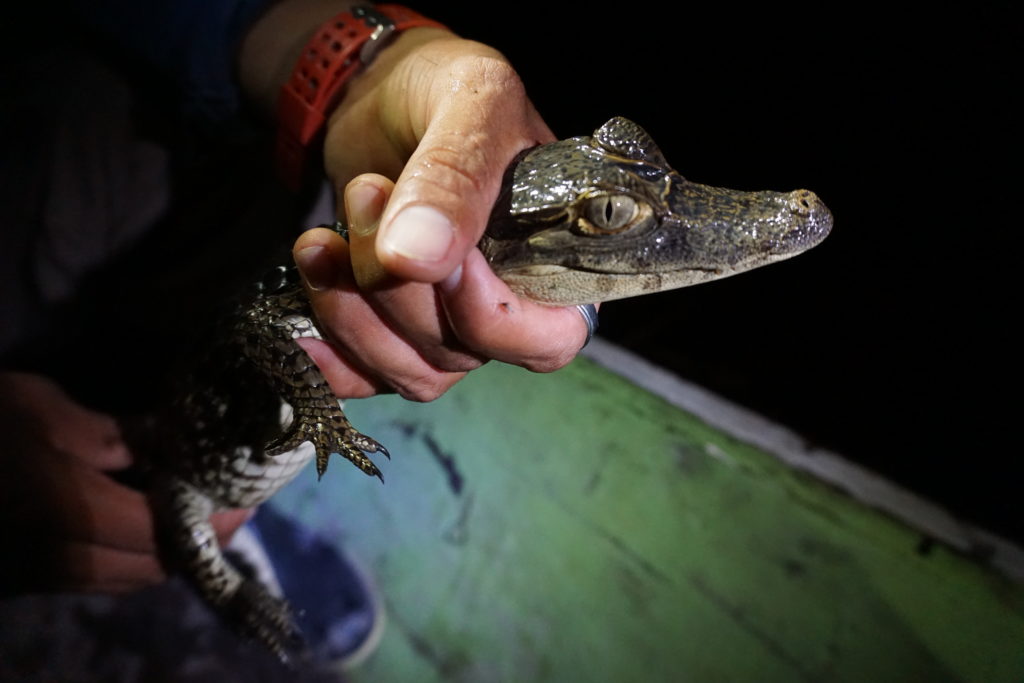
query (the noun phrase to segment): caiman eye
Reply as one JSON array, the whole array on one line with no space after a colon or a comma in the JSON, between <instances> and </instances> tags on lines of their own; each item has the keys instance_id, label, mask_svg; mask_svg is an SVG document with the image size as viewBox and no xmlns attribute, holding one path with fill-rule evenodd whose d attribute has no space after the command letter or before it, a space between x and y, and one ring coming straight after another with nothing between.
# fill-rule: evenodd
<instances>
[{"instance_id":1,"label":"caiman eye","mask_svg":"<svg viewBox=\"0 0 1024 683\"><path fill-rule=\"evenodd\" d=\"M621 232L631 227L641 212L638 202L628 195L603 195L588 199L579 222L579 227L583 232L591 234L612 234Z\"/></svg>"}]
</instances>

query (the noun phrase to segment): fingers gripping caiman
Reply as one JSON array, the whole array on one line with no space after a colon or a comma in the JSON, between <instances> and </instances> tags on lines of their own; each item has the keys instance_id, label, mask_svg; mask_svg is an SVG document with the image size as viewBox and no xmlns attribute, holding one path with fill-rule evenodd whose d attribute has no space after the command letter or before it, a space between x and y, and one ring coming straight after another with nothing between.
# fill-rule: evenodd
<instances>
[{"instance_id":1,"label":"fingers gripping caiman","mask_svg":"<svg viewBox=\"0 0 1024 683\"><path fill-rule=\"evenodd\" d=\"M819 243L828 234L833 220L824 205L811 192L743 192L692 184L671 168L646 132L627 119L614 118L591 135L543 145L523 152L510 168L480 246L495 272L519 295L551 305L591 303L690 285L726 276L795 255ZM223 559L209 523L210 512L221 507L250 507L266 500L315 456L319 475L324 473L330 453L339 453L367 474L381 476L368 454L387 452L350 425L326 380L296 340L321 335L293 268L273 272L229 321L217 344L184 378L174 410L158 420L175 434L155 445L158 511L179 566L189 575L205 599L237 625L285 658L294 643L295 629L286 605L240 575ZM282 430L279 416L282 402L292 409L291 419Z\"/></svg>"},{"instance_id":2,"label":"fingers gripping caiman","mask_svg":"<svg viewBox=\"0 0 1024 683\"><path fill-rule=\"evenodd\" d=\"M269 276L259 287L259 294L239 318L233 337L239 341L243 352L280 397L289 404L293 412L291 421L287 428L264 446L267 455L275 456L295 448L308 441L315 446L317 475L323 477L331 453L341 454L365 473L382 479L381 471L364 453L388 453L380 444L355 430L344 415L340 403L317 366L296 341L300 338L322 338L315 324L309 302L302 289L295 268L280 268Z\"/></svg>"}]
</instances>

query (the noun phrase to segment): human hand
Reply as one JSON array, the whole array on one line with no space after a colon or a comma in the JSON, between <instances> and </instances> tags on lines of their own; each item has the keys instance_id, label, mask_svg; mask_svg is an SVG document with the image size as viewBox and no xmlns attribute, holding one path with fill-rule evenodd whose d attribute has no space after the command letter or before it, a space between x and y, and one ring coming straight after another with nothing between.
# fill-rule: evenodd
<instances>
[{"instance_id":1,"label":"human hand","mask_svg":"<svg viewBox=\"0 0 1024 683\"><path fill-rule=\"evenodd\" d=\"M76 402L54 382L41 376L18 373L0 373L0 434L4 434L4 476L0 478L0 536L7 551L0 572L0 589L4 593L57 590L123 592L162 581L166 577L157 555L153 520L145 495L114 480L108 473L131 466L132 458L112 417L89 410ZM227 540L250 514L243 509L214 514L213 523L222 542Z\"/></svg>"},{"instance_id":2,"label":"human hand","mask_svg":"<svg viewBox=\"0 0 1024 683\"><path fill-rule=\"evenodd\" d=\"M588 330L577 310L546 307L517 297L492 273L475 245L483 232L507 166L519 151L554 138L528 99L515 71L497 51L436 29L413 29L401 35L351 86L329 122L325 144L326 172L344 201L351 245L327 230L308 231L297 242L293 252L309 287L314 309L333 345L305 344L339 396L356 398L388 389L415 400L432 400L485 360L493 358L539 371L552 371L569 362L583 345Z\"/></svg>"}]
</instances>

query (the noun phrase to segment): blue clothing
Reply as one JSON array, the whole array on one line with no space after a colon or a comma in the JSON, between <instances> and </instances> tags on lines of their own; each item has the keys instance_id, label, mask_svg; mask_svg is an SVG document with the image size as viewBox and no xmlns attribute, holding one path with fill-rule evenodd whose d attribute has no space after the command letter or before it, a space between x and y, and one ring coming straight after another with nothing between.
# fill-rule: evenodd
<instances>
[{"instance_id":1,"label":"blue clothing","mask_svg":"<svg viewBox=\"0 0 1024 683\"><path fill-rule=\"evenodd\" d=\"M181 111L190 118L210 122L220 122L237 114L241 104L241 95L236 74L237 51L247 30L271 4L272 0L169 0L141 2L137 0L94 0L74 3L73 12L85 25L99 34L102 38L168 81L176 91L176 98L181 104Z\"/></svg>"}]
</instances>

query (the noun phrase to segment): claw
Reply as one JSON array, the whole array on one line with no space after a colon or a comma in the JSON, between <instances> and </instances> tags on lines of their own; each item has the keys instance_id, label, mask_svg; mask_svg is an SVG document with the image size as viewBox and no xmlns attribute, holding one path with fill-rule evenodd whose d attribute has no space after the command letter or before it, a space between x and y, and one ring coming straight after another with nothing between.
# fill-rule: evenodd
<instances>
[{"instance_id":1,"label":"claw","mask_svg":"<svg viewBox=\"0 0 1024 683\"><path fill-rule=\"evenodd\" d=\"M264 452L272 456L294 449L306 441L313 442L316 452L316 468L319 482L326 472L331 454L338 453L367 474L383 479L379 470L366 455L370 453L381 453L390 460L390 452L377 441L356 431L347 420L336 400L332 399L328 405L297 402L293 407L292 421L282 433L266 444Z\"/></svg>"},{"instance_id":2,"label":"claw","mask_svg":"<svg viewBox=\"0 0 1024 683\"><path fill-rule=\"evenodd\" d=\"M352 429L346 436L348 440L361 451L369 453L381 453L390 459L390 455L385 447L375 440Z\"/></svg>"}]
</instances>

